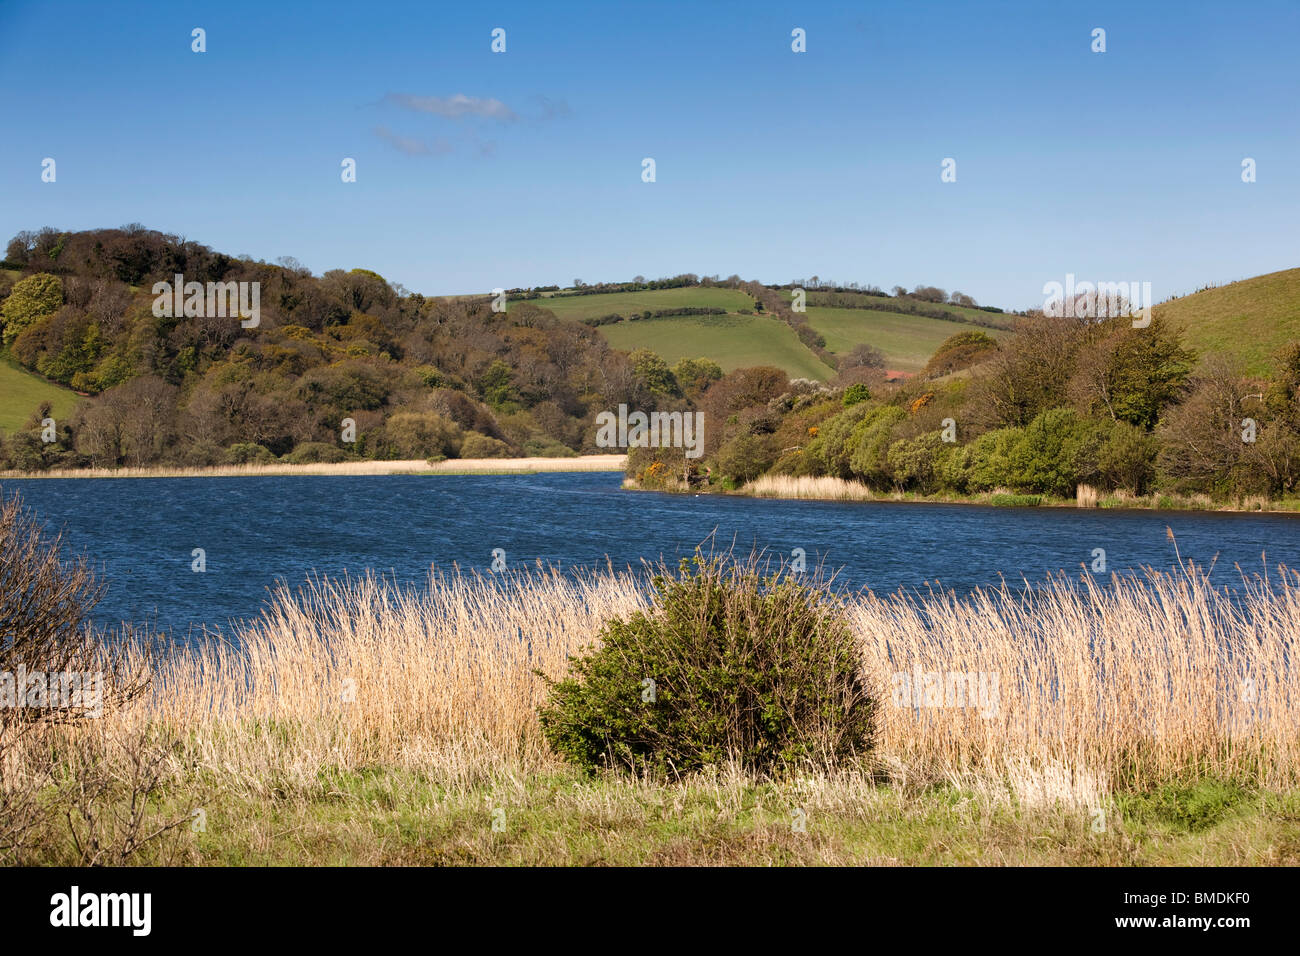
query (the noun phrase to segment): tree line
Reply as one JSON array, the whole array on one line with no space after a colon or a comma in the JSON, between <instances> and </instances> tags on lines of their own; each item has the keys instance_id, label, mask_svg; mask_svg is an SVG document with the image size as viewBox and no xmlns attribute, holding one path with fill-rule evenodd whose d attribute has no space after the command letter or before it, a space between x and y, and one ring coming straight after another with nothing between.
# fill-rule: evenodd
<instances>
[{"instance_id":1,"label":"tree line","mask_svg":"<svg viewBox=\"0 0 1300 956\"><path fill-rule=\"evenodd\" d=\"M301 462L372 458L416 458L566 455L594 452L594 415L621 403L653 409L657 394L626 354L611 349L593 328L561 319L532 303L517 303L506 313L493 312L491 297L426 299L366 268L332 269L317 277L289 256L273 264L214 251L199 242L135 225L70 233L51 228L20 233L8 244L0 285L0 348L22 367L87 396L70 418L48 425L49 409L34 407L27 425L0 441L0 469L171 464L196 466L280 459ZM261 313L258 328L244 328L236 317L154 315L152 285L180 274L190 282L260 282Z\"/></svg>"},{"instance_id":2,"label":"tree line","mask_svg":"<svg viewBox=\"0 0 1300 956\"><path fill-rule=\"evenodd\" d=\"M1181 331L1156 317L1144 328L1127 316L1070 320L1036 313L1017 318L1012 333L997 342L980 331L960 332L943 344L922 374L899 384L887 383L878 367L862 364L843 370L829 383L789 380L777 369L743 369L723 378L701 398L706 410L706 454L699 463L677 462L674 451L639 450L628 464L633 475L643 475L655 459L670 459L655 474L691 474L694 481L730 489L765 475L832 476L861 482L882 492L969 495L998 490L1070 498L1083 484L1107 493L1201 495L1217 500L1292 497L1300 480L1300 342L1290 343L1277 358L1276 372L1266 380L1245 375L1230 355L1198 355L1184 344Z\"/></svg>"}]
</instances>

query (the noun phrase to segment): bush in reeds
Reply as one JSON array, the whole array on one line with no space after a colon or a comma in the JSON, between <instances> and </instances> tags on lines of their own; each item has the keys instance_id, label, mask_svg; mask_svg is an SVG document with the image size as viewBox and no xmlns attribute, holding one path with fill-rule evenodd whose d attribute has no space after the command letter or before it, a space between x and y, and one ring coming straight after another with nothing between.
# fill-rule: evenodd
<instances>
[{"instance_id":1,"label":"bush in reeds","mask_svg":"<svg viewBox=\"0 0 1300 956\"><path fill-rule=\"evenodd\" d=\"M601 646L571 660L571 676L550 686L550 698L539 714L546 739L559 754L589 770L615 765L662 774L679 774L730 761L754 773L779 773L796 767L835 768L865 757L872 747L876 703L867 686L860 651L841 607L818 578L803 584L789 575L769 574L753 560L738 564L697 555L691 562L683 560L675 577L663 572L653 579L656 595L653 609L610 621L600 633Z\"/></svg>"}]
</instances>

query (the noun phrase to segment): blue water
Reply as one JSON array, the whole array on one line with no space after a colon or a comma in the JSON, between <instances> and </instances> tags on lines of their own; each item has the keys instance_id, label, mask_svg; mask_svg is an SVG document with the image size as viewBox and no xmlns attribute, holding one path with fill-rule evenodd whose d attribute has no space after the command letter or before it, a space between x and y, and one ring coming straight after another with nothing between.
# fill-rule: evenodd
<instances>
[{"instance_id":1,"label":"blue water","mask_svg":"<svg viewBox=\"0 0 1300 956\"><path fill-rule=\"evenodd\" d=\"M145 623L181 639L255 616L278 579L297 586L312 572L330 575L374 569L406 582L422 583L431 565L489 571L495 548L503 549L509 569L541 562L562 567L641 567L641 560L685 556L710 537L747 555L752 546L784 555L803 547L810 568L820 561L841 572L841 583L885 592L935 583L961 591L1009 580L1039 582L1051 571L1079 572L1104 547L1109 571L1176 565L1165 529L1172 526L1184 559L1207 565L1218 555L1214 579L1226 585L1240 580L1234 561L1251 574L1281 563L1300 570L1300 517L1285 515L1007 508L897 503L837 503L665 495L621 490L618 473L445 477L410 476L0 480L0 495L18 492L52 532L61 530L72 553L84 553L101 570L110 587L95 616L100 623ZM206 572L191 571L195 547L206 551Z\"/></svg>"}]
</instances>

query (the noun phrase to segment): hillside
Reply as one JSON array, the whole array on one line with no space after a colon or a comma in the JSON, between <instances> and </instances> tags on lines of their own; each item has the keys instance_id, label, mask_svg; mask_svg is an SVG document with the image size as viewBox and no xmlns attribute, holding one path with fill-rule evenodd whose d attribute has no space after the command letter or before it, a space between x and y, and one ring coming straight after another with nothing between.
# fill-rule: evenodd
<instances>
[{"instance_id":1,"label":"hillside","mask_svg":"<svg viewBox=\"0 0 1300 956\"><path fill-rule=\"evenodd\" d=\"M754 308L754 299L743 290L696 285L678 288L582 295L555 294L526 302L547 309L560 318L581 321L621 314L625 321L599 325L597 330L612 347L623 350L649 348L671 363L683 358L709 357L726 369L763 364L782 368L791 376L825 380L835 372L801 341L787 325L766 315L741 315L738 310ZM897 299L846 293L835 297L853 303L869 303L872 308L844 308L809 305L805 318L815 331L824 337L827 351L840 355L863 343L882 351L888 368L908 372L920 371L940 343L951 335L977 326L964 322L880 309ZM955 314L983 327L994 337L1005 333L988 325L1009 325L1012 317L949 304L907 303L915 308ZM691 308L723 308L727 316L667 316L629 321L631 315ZM812 292L809 300L837 295L832 293ZM780 292L781 299L789 302L789 292Z\"/></svg>"},{"instance_id":2,"label":"hillside","mask_svg":"<svg viewBox=\"0 0 1300 956\"><path fill-rule=\"evenodd\" d=\"M826 349L837 355L848 352L857 344L873 345L885 355L887 368L914 373L922 368L944 340L957 333L979 328L969 324L919 316L860 309L825 308L813 306L808 308L806 315L810 325L826 339ZM996 338L1006 334L1003 330L981 329Z\"/></svg>"},{"instance_id":3,"label":"hillside","mask_svg":"<svg viewBox=\"0 0 1300 956\"><path fill-rule=\"evenodd\" d=\"M623 315L624 321L598 325L597 332L614 348L627 351L647 347L672 364L683 358L711 358L726 371L748 366L769 365L783 369L792 377L826 380L835 373L798 339L793 330L780 319L766 315L741 314L740 310L753 310L755 300L743 290L711 286L693 285L674 288L579 295L554 295L510 304L511 309L526 305L548 309L559 318L573 321L594 320L613 315ZM667 312L685 309L726 309L727 315L674 315L632 320L631 316L654 312Z\"/></svg>"},{"instance_id":4,"label":"hillside","mask_svg":"<svg viewBox=\"0 0 1300 956\"><path fill-rule=\"evenodd\" d=\"M1300 339L1300 267L1263 275L1203 291L1155 306L1155 314L1183 328L1187 344L1202 354L1221 352L1238 356L1248 374L1267 377L1277 371L1276 354L1288 342Z\"/></svg>"},{"instance_id":5,"label":"hillside","mask_svg":"<svg viewBox=\"0 0 1300 956\"><path fill-rule=\"evenodd\" d=\"M745 293L735 289L701 286L688 286L679 288L583 295L553 295L531 300L530 304L548 309L560 318L577 320L600 317L613 313L625 315L682 308L722 308L730 312L753 307L753 299Z\"/></svg>"},{"instance_id":6,"label":"hillside","mask_svg":"<svg viewBox=\"0 0 1300 956\"><path fill-rule=\"evenodd\" d=\"M564 457L599 451L592 421L601 410L624 404L653 408L660 395L643 373L588 325L559 318L525 301L504 317L491 311L488 296L452 301L405 293L368 268L332 269L317 277L290 258L275 264L230 256L188 239L131 225L118 229L21 232L9 242L0 283L0 341L13 365L0 366L0 427L10 430L0 442L0 470L171 465L196 467L273 462L307 463L365 459ZM44 443L38 428L24 427L43 398L54 402L58 439ZM177 273L200 287L179 311L172 298L153 295L154 283L170 283ZM217 300L219 283L250 310L246 326L232 304ZM666 371L653 384L675 393L675 382ZM73 390L94 396L76 403Z\"/></svg>"},{"instance_id":7,"label":"hillside","mask_svg":"<svg viewBox=\"0 0 1300 956\"><path fill-rule=\"evenodd\" d=\"M916 373L953 334L977 331L1003 340L1005 396L984 385L967 398L914 395L932 417L949 400L959 419L1027 427L1037 414L1080 401L1064 370L1041 367L1042 340L1052 329L1007 331L1015 316L948 304L937 287L897 297L819 288L809 292L806 312L791 313L787 291L738 278L701 281L695 274L580 287L581 295L551 287L530 298L514 295L505 315L493 311L490 296L428 297L396 287L368 268L330 269L318 277L290 258L275 264L230 256L191 240L134 226L70 233L50 229L21 233L9 242L0 282L0 336L8 364L0 364L0 469L235 465L273 461L560 456L600 452L594 423L601 412L618 406L696 408L746 429L744 415L783 395L791 378L834 379L836 362L862 344L880 351L887 369ZM1300 270L1290 270L1207 291L1157 307L1198 351L1233 351L1257 375L1273 370L1273 356L1288 339L1300 339ZM211 305L217 282L234 291L260 290L252 326ZM181 313L150 291L178 274L209 288ZM1130 418L1148 430L1171 399L1164 393L1134 397ZM52 402L58 440L46 443L28 422L43 401ZM753 470L755 448L742 442L722 454L736 478ZM1167 384L1177 394L1190 364L1170 342ZM795 423L780 448L798 446L815 422ZM931 426L918 418L897 436L910 441ZM1194 410L1185 413L1187 431L1206 415ZM1261 391L1254 382L1242 387L1245 397Z\"/></svg>"},{"instance_id":8,"label":"hillside","mask_svg":"<svg viewBox=\"0 0 1300 956\"><path fill-rule=\"evenodd\" d=\"M53 416L57 421L70 415L79 402L79 397L72 391L50 383L38 376L23 369L9 359L0 359L0 433L10 432L23 426L44 401L49 401L52 406Z\"/></svg>"},{"instance_id":9,"label":"hillside","mask_svg":"<svg viewBox=\"0 0 1300 956\"><path fill-rule=\"evenodd\" d=\"M672 364L683 358L712 358L726 371L748 366L769 365L784 369L790 376L821 380L829 379L835 373L801 343L792 329L779 319L770 316L729 314L721 316L674 316L601 326L598 330L613 348L624 350L647 347Z\"/></svg>"},{"instance_id":10,"label":"hillside","mask_svg":"<svg viewBox=\"0 0 1300 956\"><path fill-rule=\"evenodd\" d=\"M814 289L807 292L806 301L807 307L839 308L870 311L881 311L905 315L920 315L995 328L1010 328L1014 321L1014 315L975 307L956 305L949 302L939 302L856 291L841 292ZM792 292L782 289L779 294L787 302L792 301Z\"/></svg>"}]
</instances>

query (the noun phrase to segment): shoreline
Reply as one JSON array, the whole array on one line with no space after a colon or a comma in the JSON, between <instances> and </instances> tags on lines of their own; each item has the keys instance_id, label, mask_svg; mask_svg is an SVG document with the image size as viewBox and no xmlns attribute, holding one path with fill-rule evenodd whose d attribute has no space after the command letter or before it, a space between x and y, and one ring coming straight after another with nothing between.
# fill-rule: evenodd
<instances>
[{"instance_id":1,"label":"shoreline","mask_svg":"<svg viewBox=\"0 0 1300 956\"><path fill-rule=\"evenodd\" d=\"M1080 505L1075 499L1055 498L1044 495L1023 495L1003 491L982 493L976 496L920 495L909 492L879 492L859 483L843 481L833 488L827 487L819 493L810 490L780 491L769 488L754 489L753 482L737 490L703 489L646 488L629 477L622 483L623 490L656 492L673 495L744 497L759 500L794 500L845 503L874 503L908 505L958 505L994 508L1037 509L1066 509L1086 511L1166 512L1173 513L1273 514L1300 516L1300 499L1284 499L1278 502L1256 497L1244 503L1217 502L1207 498L1169 495L1127 496L1100 496L1096 504Z\"/></svg>"},{"instance_id":2,"label":"shoreline","mask_svg":"<svg viewBox=\"0 0 1300 956\"><path fill-rule=\"evenodd\" d=\"M523 475L545 473L621 472L625 469L626 455L587 455L568 458L449 459L434 463L423 460L373 460L306 464L276 463L196 467L168 467L57 469L34 472L0 471L0 480L103 478L261 477L266 476L369 476L402 475L425 476Z\"/></svg>"}]
</instances>

